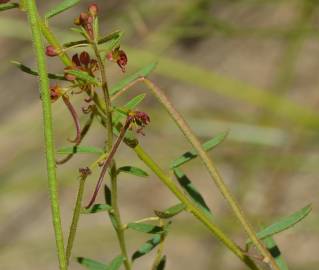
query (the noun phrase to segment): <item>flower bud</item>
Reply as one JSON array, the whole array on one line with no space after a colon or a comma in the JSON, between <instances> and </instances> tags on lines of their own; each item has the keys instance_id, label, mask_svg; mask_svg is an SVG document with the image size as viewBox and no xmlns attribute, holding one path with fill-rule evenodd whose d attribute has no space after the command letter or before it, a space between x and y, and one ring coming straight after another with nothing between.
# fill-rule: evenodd
<instances>
[{"instance_id":1,"label":"flower bud","mask_svg":"<svg viewBox=\"0 0 319 270\"><path fill-rule=\"evenodd\" d=\"M119 50L118 54L118 58L117 63L120 67L123 73L124 72L125 72L126 67L128 60L126 53L122 50Z\"/></svg>"},{"instance_id":2,"label":"flower bud","mask_svg":"<svg viewBox=\"0 0 319 270\"><path fill-rule=\"evenodd\" d=\"M78 54L77 53L73 55L72 58L72 62L74 66L80 67L81 65L81 64Z\"/></svg>"},{"instance_id":3,"label":"flower bud","mask_svg":"<svg viewBox=\"0 0 319 270\"><path fill-rule=\"evenodd\" d=\"M86 51L82 51L84 52L81 52L80 57L80 61L83 65L88 66L90 62L91 58L90 60L90 56Z\"/></svg>"},{"instance_id":4,"label":"flower bud","mask_svg":"<svg viewBox=\"0 0 319 270\"><path fill-rule=\"evenodd\" d=\"M91 16L95 17L96 16L98 12L98 8L96 4L91 4L90 6L89 4L88 10Z\"/></svg>"},{"instance_id":5,"label":"flower bud","mask_svg":"<svg viewBox=\"0 0 319 270\"><path fill-rule=\"evenodd\" d=\"M57 56L58 54L58 53L57 49L52 46L53 45L48 45L46 48L45 53L47 56L52 57Z\"/></svg>"}]
</instances>

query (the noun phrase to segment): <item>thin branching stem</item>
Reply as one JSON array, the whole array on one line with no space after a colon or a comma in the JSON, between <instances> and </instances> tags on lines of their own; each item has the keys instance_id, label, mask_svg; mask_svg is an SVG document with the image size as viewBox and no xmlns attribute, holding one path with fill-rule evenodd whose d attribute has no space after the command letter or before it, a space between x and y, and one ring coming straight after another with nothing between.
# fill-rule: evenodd
<instances>
[{"instance_id":1,"label":"thin branching stem","mask_svg":"<svg viewBox=\"0 0 319 270\"><path fill-rule=\"evenodd\" d=\"M92 125L94 117L95 117L95 112L92 112L89 118L83 127L81 131L80 137L80 141L73 146L73 147L77 147L81 142L86 135L90 129ZM65 163L71 159L74 155L76 153L71 153L67 155L67 156L60 160L56 160L56 164L60 165Z\"/></svg>"},{"instance_id":2,"label":"thin branching stem","mask_svg":"<svg viewBox=\"0 0 319 270\"><path fill-rule=\"evenodd\" d=\"M110 169L109 171L111 179L111 202L113 210L113 216L116 222L117 226L114 226L118 239L122 255L124 258L124 263L126 270L131 270L131 263L127 251L122 222L118 205L117 175L117 171L116 164L113 158L111 156L110 161ZM104 96L106 110L107 122L107 144L106 151L110 153L113 147L113 133L112 112L112 108L111 103L107 81L104 63L102 59L96 42L92 42L92 47L95 53L99 67L101 75L102 84L102 88ZM109 165L107 163L105 167L106 169ZM104 174L101 179L103 180Z\"/></svg>"},{"instance_id":3,"label":"thin branching stem","mask_svg":"<svg viewBox=\"0 0 319 270\"><path fill-rule=\"evenodd\" d=\"M209 217L199 208L179 189L171 177L169 177L159 165L146 153L142 147L139 144L133 148L134 151L141 160L149 167L168 188L181 202L185 204L187 210L197 218L200 222L204 224L213 235L217 238L231 251L252 270L260 270L251 259L243 252L241 248L230 239Z\"/></svg>"},{"instance_id":4,"label":"thin branching stem","mask_svg":"<svg viewBox=\"0 0 319 270\"><path fill-rule=\"evenodd\" d=\"M74 208L72 219L69 232L67 245L66 250L66 256L67 264L69 264L70 259L74 242L78 226L79 219L81 211L82 206L82 202L86 180L90 172L96 167L97 167L100 162L106 158L106 154L102 154L98 159L91 164L86 173L79 173L81 174L79 178L80 182L79 181L79 186L77 194L76 202Z\"/></svg>"},{"instance_id":5,"label":"thin branching stem","mask_svg":"<svg viewBox=\"0 0 319 270\"><path fill-rule=\"evenodd\" d=\"M125 133L128 128L130 124L130 121L127 120L125 124L122 128L119 135L110 152L106 160L103 165L99 178L92 196L89 202L85 208L90 208L93 204L94 203L99 191L101 186L106 172L109 167L118 148L124 137Z\"/></svg>"},{"instance_id":6,"label":"thin branching stem","mask_svg":"<svg viewBox=\"0 0 319 270\"><path fill-rule=\"evenodd\" d=\"M268 250L257 236L255 231L239 204L229 189L224 182L219 172L213 162L208 156L198 139L193 132L189 126L180 114L176 110L161 89L157 87L154 83L147 79L144 79L145 84L146 84L153 94L164 107L180 129L186 138L191 144L197 152L215 183L233 211L235 215L240 222L247 233L249 237L256 246L260 252L265 258L265 261L269 262L273 270L280 270L274 259Z\"/></svg>"}]
</instances>

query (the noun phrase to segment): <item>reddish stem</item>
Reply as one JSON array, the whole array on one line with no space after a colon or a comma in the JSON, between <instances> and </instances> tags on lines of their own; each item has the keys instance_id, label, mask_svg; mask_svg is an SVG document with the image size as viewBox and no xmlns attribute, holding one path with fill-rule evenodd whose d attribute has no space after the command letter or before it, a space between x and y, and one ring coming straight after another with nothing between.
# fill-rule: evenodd
<instances>
[{"instance_id":1,"label":"reddish stem","mask_svg":"<svg viewBox=\"0 0 319 270\"><path fill-rule=\"evenodd\" d=\"M131 122L131 119L128 117L126 121L124 126L122 127L119 135L108 156L107 160L105 161L103 166L97 183L93 194L88 204L85 208L90 208L93 204L95 201L98 194L100 188L102 184L104 177L108 167L109 167L118 148L120 144L124 137L126 131L129 127Z\"/></svg>"},{"instance_id":2,"label":"reddish stem","mask_svg":"<svg viewBox=\"0 0 319 270\"><path fill-rule=\"evenodd\" d=\"M73 146L74 147L78 146L86 135L90 128L94 118L95 113L93 111L91 115L87 122L83 128L81 132L80 141ZM74 155L76 153L70 153L64 158L60 160L56 160L56 164L60 165L65 163L71 159Z\"/></svg>"},{"instance_id":3,"label":"reddish stem","mask_svg":"<svg viewBox=\"0 0 319 270\"><path fill-rule=\"evenodd\" d=\"M72 116L76 129L76 135L75 139L71 140L72 139L67 139L71 142L73 142L77 144L80 143L81 139L81 130L80 125L79 118L75 110L68 97L63 95L62 98L64 102Z\"/></svg>"}]
</instances>

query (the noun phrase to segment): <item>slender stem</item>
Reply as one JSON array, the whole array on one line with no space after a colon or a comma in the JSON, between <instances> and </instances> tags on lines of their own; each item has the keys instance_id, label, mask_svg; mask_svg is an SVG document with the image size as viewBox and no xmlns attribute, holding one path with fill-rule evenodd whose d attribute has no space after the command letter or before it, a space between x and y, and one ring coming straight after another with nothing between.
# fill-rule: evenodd
<instances>
[{"instance_id":1,"label":"slender stem","mask_svg":"<svg viewBox=\"0 0 319 270\"><path fill-rule=\"evenodd\" d=\"M48 27L40 17L38 15L38 22L40 26L42 34L43 34L48 43L54 47L57 51L61 52L59 55L59 57L66 67L67 66L72 66L72 61L70 58L63 49L63 47L62 47L57 39Z\"/></svg>"},{"instance_id":2,"label":"slender stem","mask_svg":"<svg viewBox=\"0 0 319 270\"><path fill-rule=\"evenodd\" d=\"M98 192L101 186L106 172L113 159L114 156L118 148L124 137L125 133L128 128L130 124L130 120L129 122L128 118L125 124L122 128L119 135L110 152L108 156L106 161L104 163L95 189L90 201L86 207L84 208L90 208L95 201L96 198L98 194ZM115 174L117 174L116 170L115 169Z\"/></svg>"},{"instance_id":3,"label":"slender stem","mask_svg":"<svg viewBox=\"0 0 319 270\"><path fill-rule=\"evenodd\" d=\"M53 224L54 228L57 252L59 260L59 266L60 270L67 270L67 265L64 250L63 234L62 230L58 192L55 163L55 151L53 131L51 107L51 101L49 91L49 83L47 75L47 71L44 50L41 36L41 32L37 18L38 18L36 4L34 0L26 0L26 6L29 22L32 32L33 43L36 55L40 81L40 87L42 104L44 128L45 146L49 187L51 206Z\"/></svg>"},{"instance_id":4,"label":"slender stem","mask_svg":"<svg viewBox=\"0 0 319 270\"><path fill-rule=\"evenodd\" d=\"M205 225L212 234L216 237L230 250L242 261L251 269L255 270L259 269L251 259L229 238L213 221L208 218L206 214L193 203L176 185L174 181L168 176L165 173L157 164L143 149L139 144L134 149L134 150L138 157L149 167L180 201L186 205L186 209L191 213L201 222Z\"/></svg>"},{"instance_id":5,"label":"slender stem","mask_svg":"<svg viewBox=\"0 0 319 270\"><path fill-rule=\"evenodd\" d=\"M191 129L183 118L176 110L170 102L164 93L153 83L150 80L146 79L144 81L145 83L159 101L165 108L177 125L194 148L203 162L212 178L222 194L226 200L229 204L235 215L241 223L248 235L252 241L256 246L262 255L267 259L274 270L280 270L274 259L267 249L260 240L259 240L253 227L248 220L246 216L238 203L233 195L224 182L216 167L203 148L201 144Z\"/></svg>"},{"instance_id":6,"label":"slender stem","mask_svg":"<svg viewBox=\"0 0 319 270\"><path fill-rule=\"evenodd\" d=\"M160 237L160 242L158 247L156 256L151 268L151 270L157 270L161 262L163 254L164 246L164 242L166 238L167 234L168 233L162 233ZM159 224L162 228L165 225L163 220L161 218L159 221L160 224Z\"/></svg>"},{"instance_id":7,"label":"slender stem","mask_svg":"<svg viewBox=\"0 0 319 270\"><path fill-rule=\"evenodd\" d=\"M94 112L92 112L89 118L82 129L80 133L80 141L72 146L74 147L78 146L82 141L83 139L86 135L90 129L94 118L96 113ZM71 153L67 155L67 156L60 160L56 160L56 164L60 165L65 163L71 159L74 155L76 153Z\"/></svg>"},{"instance_id":8,"label":"slender stem","mask_svg":"<svg viewBox=\"0 0 319 270\"><path fill-rule=\"evenodd\" d=\"M104 64L102 60L96 44L92 42L92 46L96 56L100 70L101 77L102 83L102 88L106 107L107 121L107 147L108 151L110 151L112 147L113 140L112 119L112 111L110 98L109 94L107 81Z\"/></svg>"},{"instance_id":9,"label":"slender stem","mask_svg":"<svg viewBox=\"0 0 319 270\"><path fill-rule=\"evenodd\" d=\"M127 252L123 226L121 220L120 212L118 207L117 174L116 163L111 157L110 161L111 167L110 165L111 188L112 200L111 202L113 210L112 214L116 222L117 226L114 226L118 239L122 255L125 258L124 263L126 270L131 270L131 263ZM97 43L93 41L92 46L96 56L101 73L102 87L105 103L107 120L107 145L106 150L110 153L113 147L113 132L112 113L111 102L108 87L104 64L98 49ZM122 138L118 142L117 148ZM123 135L123 137L126 130L125 128ZM103 167L109 166L108 165Z\"/></svg>"},{"instance_id":10,"label":"slender stem","mask_svg":"<svg viewBox=\"0 0 319 270\"><path fill-rule=\"evenodd\" d=\"M73 245L75 238L79 220L80 215L82 206L82 201L84 192L85 182L88 175L88 174L83 175L83 173L80 177L80 181L78 190L77 197L73 213L72 220L69 233L67 246L66 251L66 256L67 264L69 264L70 257L72 252ZM90 165L89 170L91 171L96 167L98 166L99 162L106 158L106 154L103 154L95 161Z\"/></svg>"},{"instance_id":11,"label":"slender stem","mask_svg":"<svg viewBox=\"0 0 319 270\"><path fill-rule=\"evenodd\" d=\"M69 265L70 258L75 238L78 225L79 217L80 217L82 200L84 192L85 183L87 176L81 176L80 179L78 191L75 206L74 208L72 220L69 233L66 251L66 256L67 264Z\"/></svg>"},{"instance_id":12,"label":"slender stem","mask_svg":"<svg viewBox=\"0 0 319 270\"><path fill-rule=\"evenodd\" d=\"M126 270L130 270L131 268L131 264L127 251L124 234L124 227L122 224L119 208L118 203L118 199L116 171L116 166L111 167L111 200L112 208L114 212L112 214L115 219L117 226L114 226L118 239L121 251L124 258L125 258L124 263ZM114 172L112 171L115 170Z\"/></svg>"},{"instance_id":13,"label":"slender stem","mask_svg":"<svg viewBox=\"0 0 319 270\"><path fill-rule=\"evenodd\" d=\"M79 118L76 111L73 106L68 97L63 95L62 97L63 101L68 109L71 115L74 122L74 123L76 130L76 135L75 139L68 139L69 141L77 144L78 145L80 143L81 139L81 130Z\"/></svg>"}]
</instances>

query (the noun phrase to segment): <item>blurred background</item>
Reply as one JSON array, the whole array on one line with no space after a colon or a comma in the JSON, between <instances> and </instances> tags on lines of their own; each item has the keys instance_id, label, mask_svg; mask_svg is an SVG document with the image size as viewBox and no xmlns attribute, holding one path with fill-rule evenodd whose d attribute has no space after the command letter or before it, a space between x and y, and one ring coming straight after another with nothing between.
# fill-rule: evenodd
<instances>
[{"instance_id":1,"label":"blurred background","mask_svg":"<svg viewBox=\"0 0 319 270\"><path fill-rule=\"evenodd\" d=\"M318 144L319 112L318 76L319 64L319 0L164 0L94 1L100 6L101 31L106 34L119 29L125 32L122 46L129 58L127 75L157 59L160 63L151 78L161 86L178 109L188 120L198 136L204 141L222 131L229 130L231 134L211 154L225 179L256 227L270 223L301 208L309 203L313 204L313 211L307 219L293 228L275 237L291 270L317 270L319 263L318 171L319 159ZM36 79L20 72L9 61L17 60L35 68L35 61L24 14L12 10L1 13L0 22L0 121L1 125L0 140L0 268L8 270L57 269L57 265L47 190L47 184L43 148L43 137L41 111ZM165 244L165 252L168 256L167 269L245 269L239 260L227 251L216 239L212 238L203 226L186 213L176 218ZM146 179L123 175L119 181L121 210L124 223L152 215L153 209L162 210L178 201L150 171L150 177ZM190 147L159 104L149 93L139 109L149 112L152 121L140 142L167 171L171 161ZM73 256L83 256L107 262L119 253L117 241L108 218L102 213L81 218ZM218 223L242 246L247 237L198 160L193 160L184 169L203 195L218 219ZM77 169L91 163L97 157L83 154L75 157L68 163L58 168L64 229L67 233L78 184ZM73 20L91 1L82 1L76 7L50 20L50 25L62 41L71 41L75 34L69 30L73 25ZM67 146L67 138L74 135L73 123L66 109L59 102L53 104L57 147ZM117 158L119 164L139 166L149 172L128 148L121 147ZM103 131L96 122L93 129L83 145L103 146ZM130 254L148 238L135 232L128 232L127 237ZM109 63L108 76L111 84L124 77L117 65ZM137 260L135 269L150 269L155 252ZM48 62L51 72L61 72L64 66L56 59L49 58ZM87 182L85 201L89 198L97 178L95 173ZM42 12L52 8L57 1L38 1ZM148 92L143 85L138 85L122 100L139 93ZM81 269L73 258L70 269ZM76 97L73 101L80 108L83 101Z\"/></svg>"}]
</instances>

